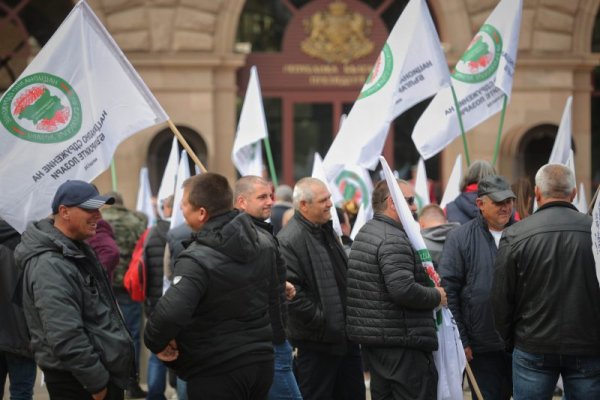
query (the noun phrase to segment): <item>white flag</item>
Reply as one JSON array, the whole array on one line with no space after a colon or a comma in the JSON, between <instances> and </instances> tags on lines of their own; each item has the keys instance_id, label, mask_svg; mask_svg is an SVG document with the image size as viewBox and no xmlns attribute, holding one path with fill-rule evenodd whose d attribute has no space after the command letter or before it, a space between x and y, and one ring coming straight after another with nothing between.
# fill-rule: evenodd
<instances>
[{"instance_id":1,"label":"white flag","mask_svg":"<svg viewBox=\"0 0 600 400\"><path fill-rule=\"evenodd\" d=\"M437 33L427 6L424 0L410 0L391 32L370 74L339 133L335 138L324 160L324 166L329 178L333 179L341 167L346 164L357 164L370 169L374 168L383 148L390 124L396 117L417 103L433 95L450 82L448 67Z\"/></svg>"},{"instance_id":2,"label":"white flag","mask_svg":"<svg viewBox=\"0 0 600 400\"><path fill-rule=\"evenodd\" d=\"M343 202L354 200L357 206L361 205L369 206L371 202L371 197L373 189L373 184L369 172L365 168L355 165L345 165L343 169L339 172L333 181L342 198Z\"/></svg>"},{"instance_id":3,"label":"white flag","mask_svg":"<svg viewBox=\"0 0 600 400\"><path fill-rule=\"evenodd\" d=\"M462 400L462 375L466 364L466 360L457 325L453 318L450 310L446 307L442 307L436 314L438 341L438 351L434 352L434 358L439 377L437 395L438 400ZM433 266L430 254L426 247L420 232L419 224L414 219L395 177L384 158L380 156L380 161L385 178L398 215L411 244L420 257L423 267L432 281L432 285L440 286L440 278Z\"/></svg>"},{"instance_id":4,"label":"white flag","mask_svg":"<svg viewBox=\"0 0 600 400\"><path fill-rule=\"evenodd\" d=\"M372 219L373 216L373 212L371 204L366 205L363 203L361 203L355 220L352 229L350 237L353 241L362 227L365 223Z\"/></svg>"},{"instance_id":5,"label":"white flag","mask_svg":"<svg viewBox=\"0 0 600 400\"><path fill-rule=\"evenodd\" d=\"M419 158L416 175L415 182L415 190L417 206L419 211L424 207L430 203L429 191L426 172L425 165L423 158Z\"/></svg>"},{"instance_id":6,"label":"white flag","mask_svg":"<svg viewBox=\"0 0 600 400\"><path fill-rule=\"evenodd\" d=\"M107 168L119 143L136 132L168 120L167 115L87 4L79 1L44 47L0 100L0 213L16 230L23 232L28 221L43 218L50 213L50 203L59 185L67 180L74 179L91 181Z\"/></svg>"},{"instance_id":7,"label":"white flag","mask_svg":"<svg viewBox=\"0 0 600 400\"><path fill-rule=\"evenodd\" d=\"M452 75L452 82L460 108L465 132L483 122L501 110L505 95L510 100L518 46L522 7L522 0L501 0L475 36L458 62ZM438 93L415 125L412 136L415 145L424 159L429 159L443 149L461 134L451 88L447 87Z\"/></svg>"},{"instance_id":8,"label":"white flag","mask_svg":"<svg viewBox=\"0 0 600 400\"><path fill-rule=\"evenodd\" d=\"M190 177L190 173L188 157L186 151L182 150L179 164L177 172L176 188L174 198L174 205L170 223L170 230L186 222L180 207L180 204L183 197L183 182Z\"/></svg>"},{"instance_id":9,"label":"white flag","mask_svg":"<svg viewBox=\"0 0 600 400\"><path fill-rule=\"evenodd\" d=\"M156 221L155 209L152 203L152 197L147 167L140 168L139 179L139 185L138 189L136 206L136 210L145 214L148 218L148 227L153 226ZM160 208L160 204L158 204L158 208Z\"/></svg>"},{"instance_id":10,"label":"white flag","mask_svg":"<svg viewBox=\"0 0 600 400\"><path fill-rule=\"evenodd\" d=\"M600 202L597 198L594 204L592 214L593 220L591 229L592 245L593 254L594 256L596 273L598 281L600 282L600 208L599 206Z\"/></svg>"},{"instance_id":11,"label":"white flag","mask_svg":"<svg viewBox=\"0 0 600 400\"><path fill-rule=\"evenodd\" d=\"M319 153L315 152L314 156L313 167L311 176L322 181L328 189L332 197L332 202L335 197L333 193L338 192L336 196L341 197L337 188L328 181L323 166L323 162L321 157ZM331 217L333 225L333 228L337 234L341 237L342 233L340 222L335 208L335 204L334 202L331 212Z\"/></svg>"},{"instance_id":12,"label":"white flag","mask_svg":"<svg viewBox=\"0 0 600 400\"><path fill-rule=\"evenodd\" d=\"M572 96L569 96L566 102L562 117L549 160L548 164L560 164L567 165L570 156L572 140Z\"/></svg>"},{"instance_id":13,"label":"white flag","mask_svg":"<svg viewBox=\"0 0 600 400\"><path fill-rule=\"evenodd\" d=\"M177 171L179 163L179 151L177 138L174 136L172 140L172 144L167 163L162 177L157 196L157 200L158 204L168 197L175 194ZM165 218L161 207L158 207L158 212L161 218Z\"/></svg>"},{"instance_id":14,"label":"white flag","mask_svg":"<svg viewBox=\"0 0 600 400\"><path fill-rule=\"evenodd\" d=\"M449 202L451 202L459 196L460 192L460 182L462 175L462 155L459 153L457 156L454 166L452 170L445 189L440 205L443 210Z\"/></svg>"},{"instance_id":15,"label":"white flag","mask_svg":"<svg viewBox=\"0 0 600 400\"><path fill-rule=\"evenodd\" d=\"M576 206L578 210L582 213L587 214L588 212L588 207L584 184L580 182L579 190L577 194L578 198L578 203Z\"/></svg>"},{"instance_id":16,"label":"white flag","mask_svg":"<svg viewBox=\"0 0 600 400\"><path fill-rule=\"evenodd\" d=\"M232 153L232 160L237 169L242 176L251 175L262 176L263 166L261 140L268 137L268 133L261 92L256 66L252 66L250 73L250 77L241 112Z\"/></svg>"}]
</instances>

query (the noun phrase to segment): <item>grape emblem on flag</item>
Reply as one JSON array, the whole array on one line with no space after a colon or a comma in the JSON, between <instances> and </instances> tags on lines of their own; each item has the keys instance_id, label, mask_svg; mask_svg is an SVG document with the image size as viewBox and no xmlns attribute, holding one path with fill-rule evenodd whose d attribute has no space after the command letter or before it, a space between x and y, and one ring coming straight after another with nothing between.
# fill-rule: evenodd
<instances>
[{"instance_id":1,"label":"grape emblem on flag","mask_svg":"<svg viewBox=\"0 0 600 400\"><path fill-rule=\"evenodd\" d=\"M456 65L455 70L451 76L460 81L468 83L478 83L488 79L496 72L500 61L502 50L502 38L498 30L491 25L485 23L481 28L477 35L473 38L468 48Z\"/></svg>"},{"instance_id":2,"label":"grape emblem on flag","mask_svg":"<svg viewBox=\"0 0 600 400\"><path fill-rule=\"evenodd\" d=\"M358 100L365 98L379 91L387 82L392 74L393 66L393 57L392 52L388 44L386 42L373 68L368 77L358 98Z\"/></svg>"},{"instance_id":3,"label":"grape emblem on flag","mask_svg":"<svg viewBox=\"0 0 600 400\"><path fill-rule=\"evenodd\" d=\"M80 130L82 123L82 114L80 100L71 86L63 78L47 73L35 73L19 80L10 88L0 102L0 121L8 131L17 137L28 141L40 143L57 143L70 139Z\"/></svg>"}]
</instances>

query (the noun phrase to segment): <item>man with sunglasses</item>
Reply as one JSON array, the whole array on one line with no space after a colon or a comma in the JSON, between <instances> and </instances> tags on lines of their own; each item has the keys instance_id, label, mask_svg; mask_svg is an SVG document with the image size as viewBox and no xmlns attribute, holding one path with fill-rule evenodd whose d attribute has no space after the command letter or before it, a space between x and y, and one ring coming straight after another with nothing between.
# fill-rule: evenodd
<instances>
[{"instance_id":1,"label":"man with sunglasses","mask_svg":"<svg viewBox=\"0 0 600 400\"><path fill-rule=\"evenodd\" d=\"M490 175L479 181L476 202L480 215L450 232L445 243L441 257L438 272L442 279L441 283L448 295L448 304L457 323L466 357L485 400L509 399L512 391L510 356L506 353L504 342L495 328L491 298L495 262L503 230L513 223L513 211L515 195L506 180L502 176Z\"/></svg>"},{"instance_id":2,"label":"man with sunglasses","mask_svg":"<svg viewBox=\"0 0 600 400\"><path fill-rule=\"evenodd\" d=\"M16 248L15 257L19 267L23 269L23 306L36 362L44 373L46 385L51 399L71 400L94 399L124 399L123 390L135 375L133 342L114 298L107 276L92 249L84 241L94 235L101 216L99 209L105 204L114 204L114 198L99 195L97 190L87 182L72 180L64 183L58 188L52 203L53 217L30 223L22 236L21 244Z\"/></svg>"}]
</instances>

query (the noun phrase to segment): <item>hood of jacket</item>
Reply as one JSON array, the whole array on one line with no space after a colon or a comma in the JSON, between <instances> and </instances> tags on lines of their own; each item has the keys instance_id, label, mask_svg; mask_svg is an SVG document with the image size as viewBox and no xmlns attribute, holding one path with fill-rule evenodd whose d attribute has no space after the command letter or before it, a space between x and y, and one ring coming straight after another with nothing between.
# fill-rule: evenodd
<instances>
[{"instance_id":1,"label":"hood of jacket","mask_svg":"<svg viewBox=\"0 0 600 400\"><path fill-rule=\"evenodd\" d=\"M476 204L477 192L462 192L453 202L459 211L467 217L471 219L476 218L479 213L479 209Z\"/></svg>"},{"instance_id":2,"label":"hood of jacket","mask_svg":"<svg viewBox=\"0 0 600 400\"><path fill-rule=\"evenodd\" d=\"M62 234L59 230L54 227L54 221L49 218L34 222L30 222L27 227L22 236L20 245L15 249L15 257L18 267L22 269L28 260L42 253L49 251L60 253L66 257L81 258L85 257L84 253L77 247L75 243Z\"/></svg>"},{"instance_id":3,"label":"hood of jacket","mask_svg":"<svg viewBox=\"0 0 600 400\"><path fill-rule=\"evenodd\" d=\"M450 222L452 223L447 223L432 227L421 230L421 235L425 238L435 242L443 244L445 241L448 233L452 230L461 225L456 222Z\"/></svg>"},{"instance_id":4,"label":"hood of jacket","mask_svg":"<svg viewBox=\"0 0 600 400\"><path fill-rule=\"evenodd\" d=\"M258 255L260 251L258 235L252 219L248 214L241 213L237 210L234 210L218 215L210 219L195 236L195 240L199 243L207 246L217 251L238 262L246 263L255 259Z\"/></svg>"}]
</instances>

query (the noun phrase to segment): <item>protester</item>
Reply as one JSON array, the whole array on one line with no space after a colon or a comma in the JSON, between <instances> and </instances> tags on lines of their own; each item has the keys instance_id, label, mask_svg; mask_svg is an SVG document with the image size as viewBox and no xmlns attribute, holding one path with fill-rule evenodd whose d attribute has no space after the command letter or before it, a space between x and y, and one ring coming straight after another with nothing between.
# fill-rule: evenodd
<instances>
[{"instance_id":1,"label":"protester","mask_svg":"<svg viewBox=\"0 0 600 400\"><path fill-rule=\"evenodd\" d=\"M232 209L232 193L225 177L214 173L202 173L184 181L181 208L187 224L195 231L194 242L177 257L173 283L157 304L146 325L144 338L147 347L161 359L174 368L178 375L187 381L187 390L189 399L239 398L260 399L266 397L273 379L273 358L272 335L269 316L269 293L278 289L274 271L262 261L273 256L270 244L258 232L249 215Z\"/></svg>"},{"instance_id":2,"label":"protester","mask_svg":"<svg viewBox=\"0 0 600 400\"><path fill-rule=\"evenodd\" d=\"M437 269L445 241L449 232L461 224L455 223L449 223L447 220L443 210L440 206L433 204L429 204L420 211L418 220L421 230L421 234L432 259L435 268Z\"/></svg>"},{"instance_id":3,"label":"protester","mask_svg":"<svg viewBox=\"0 0 600 400\"><path fill-rule=\"evenodd\" d=\"M95 400L110 399L123 399L123 391L135 374L133 342L113 296L106 275L93 251L84 241L95 234L97 223L101 216L99 208L115 201L112 197L100 196L94 187L83 181L71 180L60 185L52 202L52 218L29 223L15 252L17 263L23 270L23 305L36 362L44 373L45 383L51 399Z\"/></svg>"},{"instance_id":4,"label":"protester","mask_svg":"<svg viewBox=\"0 0 600 400\"><path fill-rule=\"evenodd\" d=\"M33 389L35 382L37 369L30 346L30 340L22 305L22 271L18 270L14 257L14 251L21 239L21 235L0 217L0 322L0 394L3 394L7 376L10 382L9 391L11 399L31 400L33 395Z\"/></svg>"},{"instance_id":5,"label":"protester","mask_svg":"<svg viewBox=\"0 0 600 400\"><path fill-rule=\"evenodd\" d=\"M166 236L170 226L169 218L172 216L174 197L172 194L162 201L161 208L164 219L159 218L155 226L151 228L148 234L144 245L143 256L145 261L147 286L146 289L146 299L144 303L144 310L146 318L149 318L153 311L156 304L163 293L163 284L164 256L167 240ZM147 400L167 400L164 394L166 387L167 369L165 365L157 358L155 354L151 353L148 360L147 374L148 390Z\"/></svg>"},{"instance_id":6,"label":"protester","mask_svg":"<svg viewBox=\"0 0 600 400\"><path fill-rule=\"evenodd\" d=\"M302 399L297 383L292 370L292 348L286 337L285 329L287 322L286 283L286 266L280 254L277 241L273 235L272 225L265 221L270 217L273 203L271 198L272 188L271 184L263 178L256 176L245 176L236 181L234 195L235 208L250 215L259 234L264 235L271 246L272 257L262 261L277 273L277 292L272 293L270 308L270 316L273 333L273 344L275 356L275 371L272 385L269 391L269 399Z\"/></svg>"},{"instance_id":7,"label":"protester","mask_svg":"<svg viewBox=\"0 0 600 400\"><path fill-rule=\"evenodd\" d=\"M568 167L557 164L548 164L539 169L535 178L535 195L539 208L534 214L504 231L496 264L493 292L494 315L497 329L510 347L514 347L512 362L513 370L514 399L551 399L558 376L562 376L566 399L599 399L600 394L600 289L595 268L591 232L592 218L579 212L571 203L576 194L576 184L573 173Z\"/></svg>"},{"instance_id":8,"label":"protester","mask_svg":"<svg viewBox=\"0 0 600 400\"><path fill-rule=\"evenodd\" d=\"M85 241L94 251L98 259L106 272L109 282L112 286L112 281L115 270L119 264L120 258L119 249L115 240L113 231L109 223L102 219L97 222L96 234Z\"/></svg>"},{"instance_id":9,"label":"protester","mask_svg":"<svg viewBox=\"0 0 600 400\"><path fill-rule=\"evenodd\" d=\"M372 196L374 217L361 228L356 237L350 253L348 272L347 329L350 340L361 344L369 362L371 374L371 399L437 399L437 386L438 376L432 353L438 346L435 322L433 318L433 311L437 306L447 304L444 288L428 287L429 278L421 264L419 256L413 249L401 222L390 194L387 182L383 180L376 184Z\"/></svg>"},{"instance_id":10,"label":"protester","mask_svg":"<svg viewBox=\"0 0 600 400\"><path fill-rule=\"evenodd\" d=\"M416 222L418 219L417 209L416 194L414 188L408 181L402 180L398 180L399 186L403 194L408 205L412 215Z\"/></svg>"},{"instance_id":11,"label":"protester","mask_svg":"<svg viewBox=\"0 0 600 400\"><path fill-rule=\"evenodd\" d=\"M453 230L448 234L441 257L438 272L441 278L441 283L447 293L449 307L458 326L465 354L483 396L486 400L509 399L511 395L511 377L510 356L505 351L505 345L494 325L491 295L493 280L493 270L500 238L504 229L511 224L515 196L506 180L502 176L491 175L479 180L476 203L480 211L477 217ZM473 399L477 399L473 391Z\"/></svg>"},{"instance_id":12,"label":"protester","mask_svg":"<svg viewBox=\"0 0 600 400\"><path fill-rule=\"evenodd\" d=\"M454 200L446 205L446 214L449 222L456 222L464 224L473 219L477 218L479 214L479 209L476 204L478 182L485 177L496 174L494 167L488 161L480 160L476 160L469 166L462 179L460 185L461 194Z\"/></svg>"},{"instance_id":13,"label":"protester","mask_svg":"<svg viewBox=\"0 0 600 400\"><path fill-rule=\"evenodd\" d=\"M283 226L282 222L283 216L286 210L293 208L292 199L292 190L290 186L286 185L279 185L275 191L275 201L272 207L271 217L270 217L273 228L273 234L277 235Z\"/></svg>"},{"instance_id":14,"label":"protester","mask_svg":"<svg viewBox=\"0 0 600 400\"><path fill-rule=\"evenodd\" d=\"M288 267L288 280L296 288L296 296L288 303L289 316L288 331L290 340L297 349L297 379L304 399L336 398L351 399L365 399L365 391L359 346L348 341L345 330L345 316L347 256L332 227L331 218L332 204L329 191L324 183L314 178L302 178L295 186L293 196L295 214L278 235L282 255Z\"/></svg>"},{"instance_id":15,"label":"protester","mask_svg":"<svg viewBox=\"0 0 600 400\"><path fill-rule=\"evenodd\" d=\"M142 304L131 299L123 284L123 277L128 268L135 245L142 234L147 228L147 216L139 212L130 210L124 206L122 195L115 192L110 192L106 195L115 199L114 205L103 210L102 216L111 226L115 234L115 239L119 249L120 257L118 266L113 277L112 287L118 303L134 341L135 351L135 361L136 371L139 371L140 343L140 337L142 325ZM148 395L139 385L139 381L132 382L126 393L128 398L144 398Z\"/></svg>"}]
</instances>

